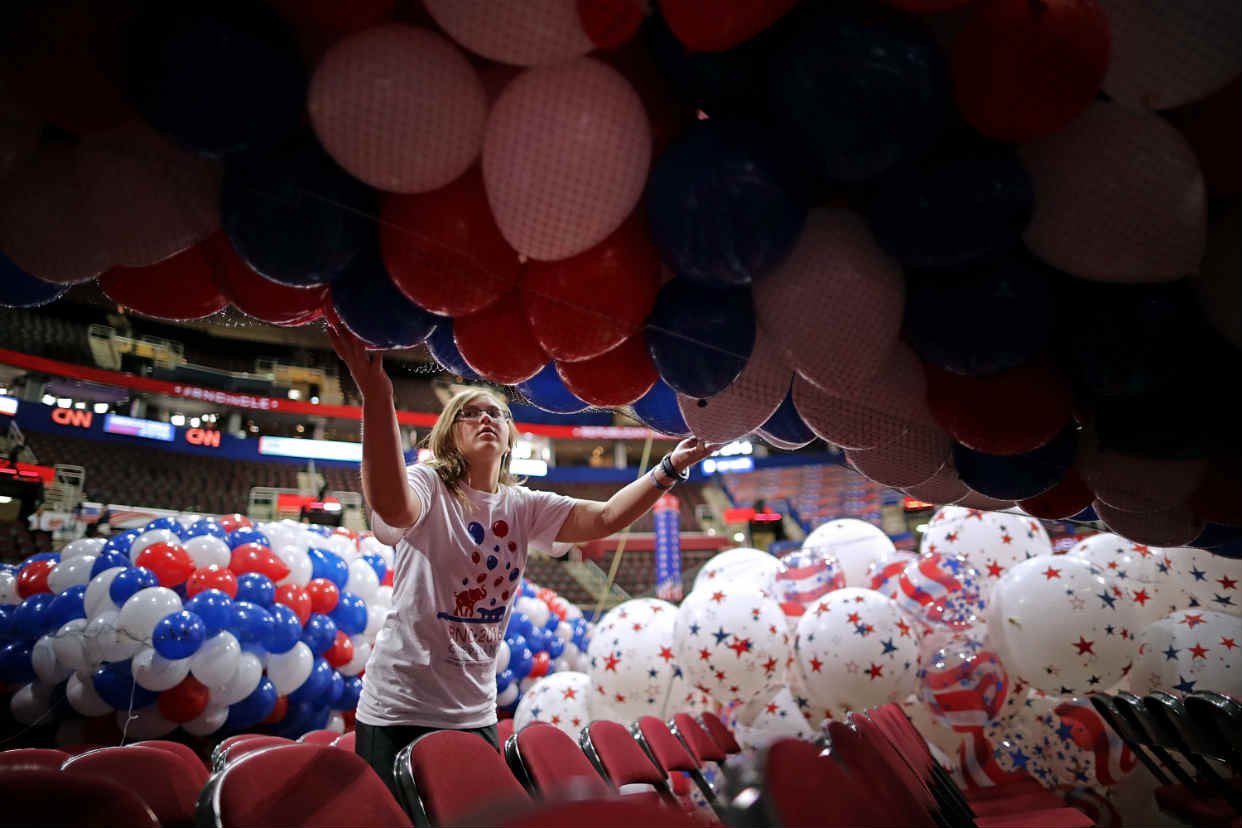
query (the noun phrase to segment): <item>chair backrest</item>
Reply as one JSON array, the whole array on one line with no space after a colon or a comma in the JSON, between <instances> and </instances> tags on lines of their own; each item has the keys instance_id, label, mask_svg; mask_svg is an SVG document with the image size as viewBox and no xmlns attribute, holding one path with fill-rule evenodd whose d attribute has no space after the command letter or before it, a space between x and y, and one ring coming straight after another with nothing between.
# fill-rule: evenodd
<instances>
[{"instance_id":1,"label":"chair backrest","mask_svg":"<svg viewBox=\"0 0 1242 828\"><path fill-rule=\"evenodd\" d=\"M693 755L701 762L723 762L727 757L725 752L689 713L680 713L675 715L673 719L669 724L670 731L684 742Z\"/></svg>"},{"instance_id":2,"label":"chair backrest","mask_svg":"<svg viewBox=\"0 0 1242 828\"><path fill-rule=\"evenodd\" d=\"M606 779L618 789L625 785L649 784L665 799L676 801L666 783L666 776L623 725L613 721L597 720L582 731L580 741L583 751Z\"/></svg>"},{"instance_id":3,"label":"chair backrest","mask_svg":"<svg viewBox=\"0 0 1242 828\"><path fill-rule=\"evenodd\" d=\"M290 743L260 751L253 751L229 763L211 778L198 802L198 825L219 828L264 828L275 825L291 828L323 828L345 825L367 828L386 826L412 827L412 823L373 768L354 753L321 745Z\"/></svg>"},{"instance_id":4,"label":"chair backrest","mask_svg":"<svg viewBox=\"0 0 1242 828\"><path fill-rule=\"evenodd\" d=\"M404 806L416 821L439 825L464 822L497 803L529 802L530 796L515 777L502 757L488 742L475 734L461 731L445 730L432 732L418 738L399 752L394 767L398 789Z\"/></svg>"},{"instance_id":5,"label":"chair backrest","mask_svg":"<svg viewBox=\"0 0 1242 828\"><path fill-rule=\"evenodd\" d=\"M60 750L41 748L19 748L0 751L0 770L23 769L46 769L58 771L64 762L70 758L70 754Z\"/></svg>"},{"instance_id":6,"label":"chair backrest","mask_svg":"<svg viewBox=\"0 0 1242 828\"><path fill-rule=\"evenodd\" d=\"M889 802L901 824L909 826L935 826L933 815L934 803L923 785L911 774L904 774L889 762L879 750L852 727L841 721L829 721L827 727L831 743L830 756L843 763L854 775L863 779L872 797Z\"/></svg>"},{"instance_id":7,"label":"chair backrest","mask_svg":"<svg viewBox=\"0 0 1242 828\"><path fill-rule=\"evenodd\" d=\"M340 735L332 744L335 747L344 749L354 753L356 744L356 732L352 730Z\"/></svg>"},{"instance_id":8,"label":"chair backrest","mask_svg":"<svg viewBox=\"0 0 1242 828\"><path fill-rule=\"evenodd\" d=\"M1185 696L1183 703L1191 720L1199 734L1201 740L1213 755L1228 760L1233 767L1235 774L1242 775L1242 704L1223 694L1209 691L1196 691Z\"/></svg>"},{"instance_id":9,"label":"chair backrest","mask_svg":"<svg viewBox=\"0 0 1242 828\"><path fill-rule=\"evenodd\" d=\"M205 784L210 774L208 767L196 751L187 745L175 741L158 739L152 739L133 743L129 746L138 746L161 750L176 756L183 767L200 788Z\"/></svg>"},{"instance_id":10,"label":"chair backrest","mask_svg":"<svg viewBox=\"0 0 1242 828\"><path fill-rule=\"evenodd\" d=\"M634 725L634 734L639 743L665 773L680 771L692 772L700 769L700 762L678 738L673 735L663 720L653 716L642 716Z\"/></svg>"},{"instance_id":11,"label":"chair backrest","mask_svg":"<svg viewBox=\"0 0 1242 828\"><path fill-rule=\"evenodd\" d=\"M731 730L716 714L706 710L699 717L703 727L722 750L729 755L740 753L742 749Z\"/></svg>"},{"instance_id":12,"label":"chair backrest","mask_svg":"<svg viewBox=\"0 0 1242 828\"><path fill-rule=\"evenodd\" d=\"M1204 749L1195 730L1189 722L1189 718L1181 699L1162 691L1156 690L1141 698L1156 727L1161 731L1160 738L1165 745L1186 755L1204 753Z\"/></svg>"},{"instance_id":13,"label":"chair backrest","mask_svg":"<svg viewBox=\"0 0 1242 828\"><path fill-rule=\"evenodd\" d=\"M160 822L153 811L140 796L124 784L108 777L82 774L66 774L59 770L27 768L2 770L0 777L0 827L42 825L75 828L105 824L141 828L161 828Z\"/></svg>"},{"instance_id":14,"label":"chair backrest","mask_svg":"<svg viewBox=\"0 0 1242 828\"><path fill-rule=\"evenodd\" d=\"M71 757L62 766L62 772L73 775L95 775L110 778L131 788L150 808L162 826L193 825L196 803L202 786L180 760L171 761L169 752L155 748L131 745L120 747L108 747Z\"/></svg>"},{"instance_id":15,"label":"chair backrest","mask_svg":"<svg viewBox=\"0 0 1242 828\"><path fill-rule=\"evenodd\" d=\"M681 809L640 797L611 797L606 799L540 802L514 812L490 823L505 828L579 828L584 825L596 828L645 828L649 826L667 826L671 828L703 828L703 824Z\"/></svg>"},{"instance_id":16,"label":"chair backrest","mask_svg":"<svg viewBox=\"0 0 1242 828\"><path fill-rule=\"evenodd\" d=\"M264 735L256 733L242 733L227 737L219 742L212 751L210 764L212 769L219 769L222 765L222 755L237 743Z\"/></svg>"},{"instance_id":17,"label":"chair backrest","mask_svg":"<svg viewBox=\"0 0 1242 828\"><path fill-rule=\"evenodd\" d=\"M332 745L342 734L336 731L323 729L309 731L298 737L297 742L307 744L311 744Z\"/></svg>"},{"instance_id":18,"label":"chair backrest","mask_svg":"<svg viewBox=\"0 0 1242 828\"><path fill-rule=\"evenodd\" d=\"M573 792L575 798L598 798L616 793L571 737L550 723L535 721L509 737L504 746L505 759L514 775L531 794L547 798L560 792Z\"/></svg>"},{"instance_id":19,"label":"chair backrest","mask_svg":"<svg viewBox=\"0 0 1242 828\"><path fill-rule=\"evenodd\" d=\"M764 753L762 792L758 804L760 812L754 822L763 825L779 825L792 828L864 826L868 828L897 825L900 821L884 801L872 795L858 776L841 763L821 754L820 748L813 743L795 739L781 739L772 743Z\"/></svg>"},{"instance_id":20,"label":"chair backrest","mask_svg":"<svg viewBox=\"0 0 1242 828\"><path fill-rule=\"evenodd\" d=\"M294 740L284 737L269 735L253 735L249 738L237 741L231 744L228 748L213 754L213 769L219 770L225 767L230 763L254 751L264 750L268 748L295 744Z\"/></svg>"},{"instance_id":21,"label":"chair backrest","mask_svg":"<svg viewBox=\"0 0 1242 828\"><path fill-rule=\"evenodd\" d=\"M498 745L502 751L509 738L514 733L515 725L513 718L506 718L498 721L497 727Z\"/></svg>"},{"instance_id":22,"label":"chair backrest","mask_svg":"<svg viewBox=\"0 0 1242 828\"><path fill-rule=\"evenodd\" d=\"M884 762L890 771L918 801L929 815L941 809L941 803L937 800L928 780L916 772L912 765L870 718L862 713L854 713L849 716L849 721L869 749L873 750Z\"/></svg>"}]
</instances>

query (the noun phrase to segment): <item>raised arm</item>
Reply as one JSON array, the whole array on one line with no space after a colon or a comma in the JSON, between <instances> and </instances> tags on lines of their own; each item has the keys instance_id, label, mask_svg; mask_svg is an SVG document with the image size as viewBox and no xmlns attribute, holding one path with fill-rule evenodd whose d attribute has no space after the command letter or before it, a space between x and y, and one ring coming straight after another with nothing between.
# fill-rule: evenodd
<instances>
[{"instance_id":1,"label":"raised arm","mask_svg":"<svg viewBox=\"0 0 1242 828\"><path fill-rule=\"evenodd\" d=\"M361 476L363 493L367 503L386 523L395 528L408 527L417 521L420 507L410 488L406 478L404 457L394 403L391 380L383 370L382 352L368 350L360 340L333 320L328 321L328 332L334 349L347 366L362 397L362 457Z\"/></svg>"},{"instance_id":2,"label":"raised arm","mask_svg":"<svg viewBox=\"0 0 1242 828\"><path fill-rule=\"evenodd\" d=\"M653 471L624 486L605 502L599 501L579 500L566 519L556 538L560 543L580 543L608 536L628 526L652 508L661 495L677 481L669 476L657 465ZM681 475L693 465L719 448L719 444L708 443L692 437L681 441L668 457L677 474ZM663 488L656 486L657 480Z\"/></svg>"}]
</instances>

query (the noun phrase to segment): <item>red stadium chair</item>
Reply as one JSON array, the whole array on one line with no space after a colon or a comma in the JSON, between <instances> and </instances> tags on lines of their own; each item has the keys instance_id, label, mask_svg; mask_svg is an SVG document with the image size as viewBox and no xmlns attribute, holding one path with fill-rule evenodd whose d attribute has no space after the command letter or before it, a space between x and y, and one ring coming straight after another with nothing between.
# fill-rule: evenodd
<instances>
[{"instance_id":1,"label":"red stadium chair","mask_svg":"<svg viewBox=\"0 0 1242 828\"><path fill-rule=\"evenodd\" d=\"M733 755L741 752L741 747L736 740L733 733L723 721L714 713L708 711L702 713L699 718L703 727L712 738L727 755Z\"/></svg>"},{"instance_id":2,"label":"red stadium chair","mask_svg":"<svg viewBox=\"0 0 1242 828\"><path fill-rule=\"evenodd\" d=\"M229 745L226 749L220 750L213 755L213 770L219 770L241 757L255 751L292 744L296 744L293 740L283 737L268 735L252 735L248 738L239 740Z\"/></svg>"},{"instance_id":3,"label":"red stadium chair","mask_svg":"<svg viewBox=\"0 0 1242 828\"><path fill-rule=\"evenodd\" d=\"M648 828L652 826L666 826L670 828L702 828L701 824L679 809L673 809L659 802L639 797L627 796L596 800L542 802L486 822L504 828L581 828L586 825L595 828Z\"/></svg>"},{"instance_id":4,"label":"red stadium chair","mask_svg":"<svg viewBox=\"0 0 1242 828\"><path fill-rule=\"evenodd\" d=\"M242 733L227 737L218 743L212 751L210 765L213 770L217 770L221 767L220 760L221 755L237 743L260 736L265 734L249 733Z\"/></svg>"},{"instance_id":5,"label":"red stadium chair","mask_svg":"<svg viewBox=\"0 0 1242 828\"><path fill-rule=\"evenodd\" d=\"M498 744L502 751L510 736L512 736L514 731L514 721L511 717L504 719L500 719L497 724Z\"/></svg>"},{"instance_id":6,"label":"red stadium chair","mask_svg":"<svg viewBox=\"0 0 1242 828\"><path fill-rule=\"evenodd\" d=\"M180 761L170 761L168 751L132 745L121 747L108 747L71 757L62 767L62 773L72 775L85 775L106 777L129 787L148 805L164 828L172 826L191 826L194 820L195 806L201 787Z\"/></svg>"},{"instance_id":7,"label":"red stadium chair","mask_svg":"<svg viewBox=\"0 0 1242 828\"><path fill-rule=\"evenodd\" d=\"M125 784L103 776L67 774L59 770L37 769L0 769L0 828L28 828L32 826L64 826L68 828L85 828L105 825L129 828L161 828L161 823L146 802Z\"/></svg>"},{"instance_id":8,"label":"red stadium chair","mask_svg":"<svg viewBox=\"0 0 1242 828\"><path fill-rule=\"evenodd\" d=\"M459 731L446 730L433 732L420 737L399 752L393 769L402 804L418 825L468 824L482 812L515 804L528 804L531 797L514 776L500 754L476 734Z\"/></svg>"},{"instance_id":9,"label":"red stadium chair","mask_svg":"<svg viewBox=\"0 0 1242 828\"><path fill-rule=\"evenodd\" d=\"M200 788L205 784L210 774L209 769L197 752L188 746L181 743L168 740L151 739L134 743L130 746L137 746L162 750L178 757L178 759Z\"/></svg>"},{"instance_id":10,"label":"red stadium chair","mask_svg":"<svg viewBox=\"0 0 1242 828\"><path fill-rule=\"evenodd\" d=\"M532 722L509 738L503 747L505 759L514 775L532 795L542 798L602 798L616 793L571 737L552 724L545 722Z\"/></svg>"},{"instance_id":11,"label":"red stadium chair","mask_svg":"<svg viewBox=\"0 0 1242 828\"><path fill-rule=\"evenodd\" d=\"M654 716L643 716L633 725L633 734L640 745L667 775L678 771L686 773L695 784L718 817L723 820L727 809L703 775L701 759L680 739L674 735L666 723Z\"/></svg>"},{"instance_id":12,"label":"red stadium chair","mask_svg":"<svg viewBox=\"0 0 1242 828\"><path fill-rule=\"evenodd\" d=\"M268 749L252 751L227 764L225 768L213 775L198 800L197 824L219 828L267 828L272 825L293 828L331 828L335 826L354 826L358 828L411 827L411 821L392 796L384 782L364 760L349 751L329 749L322 745L290 743Z\"/></svg>"},{"instance_id":13,"label":"red stadium chair","mask_svg":"<svg viewBox=\"0 0 1242 828\"><path fill-rule=\"evenodd\" d=\"M334 747L344 749L355 753L356 733L352 731L339 735L337 739L332 743Z\"/></svg>"},{"instance_id":14,"label":"red stadium chair","mask_svg":"<svg viewBox=\"0 0 1242 828\"><path fill-rule=\"evenodd\" d=\"M45 769L58 771L65 761L70 758L70 754L60 750L40 748L18 748L0 752L0 770L30 770Z\"/></svg>"},{"instance_id":15,"label":"red stadium chair","mask_svg":"<svg viewBox=\"0 0 1242 828\"><path fill-rule=\"evenodd\" d=\"M920 824L902 817L889 802L872 794L856 774L839 762L821 754L820 748L813 743L792 739L782 739L771 744L765 753L761 795L746 811L746 824L779 825L789 828L810 828L815 825L827 828L895 828Z\"/></svg>"},{"instance_id":16,"label":"red stadium chair","mask_svg":"<svg viewBox=\"0 0 1242 828\"><path fill-rule=\"evenodd\" d=\"M583 751L604 777L618 790L627 785L649 785L666 803L680 807L678 800L669 787L666 776L623 725L611 721L599 720L592 723L581 732L580 741Z\"/></svg>"},{"instance_id":17,"label":"red stadium chair","mask_svg":"<svg viewBox=\"0 0 1242 828\"><path fill-rule=\"evenodd\" d=\"M298 738L296 741L305 744L311 744L332 745L342 734L336 731L323 729L309 731Z\"/></svg>"}]
</instances>

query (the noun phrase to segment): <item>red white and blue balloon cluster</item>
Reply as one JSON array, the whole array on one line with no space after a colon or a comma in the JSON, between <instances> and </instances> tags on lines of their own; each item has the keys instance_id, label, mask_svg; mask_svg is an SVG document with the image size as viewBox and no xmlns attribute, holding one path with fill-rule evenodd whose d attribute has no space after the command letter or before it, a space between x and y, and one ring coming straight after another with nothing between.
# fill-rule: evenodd
<instances>
[{"instance_id":1,"label":"red white and blue balloon cluster","mask_svg":"<svg viewBox=\"0 0 1242 828\"><path fill-rule=\"evenodd\" d=\"M512 715L528 690L542 677L557 673L580 672L585 670L591 633L589 624L580 609L549 588L538 586L524 578L519 589L497 657L497 702L502 715Z\"/></svg>"},{"instance_id":2,"label":"red white and blue balloon cluster","mask_svg":"<svg viewBox=\"0 0 1242 828\"><path fill-rule=\"evenodd\" d=\"M727 15L706 0L557 0L500 4L479 0L327 2L200 0L165 4L79 0L10 14L0 198L1 305L35 306L93 279L109 298L151 317L205 318L230 305L274 325L303 325L329 313L378 349L422 344L450 371L513 386L531 402L563 413L591 406L626 408L658 431L723 440L758 432L783 449L822 439L841 447L861 474L929 501L997 508L1017 502L1038 517L1065 518L1091 509L1115 532L1142 544L1238 547L1242 482L1227 376L1242 363L1237 297L1239 5L1231 0L1187 4L1038 0L738 0Z\"/></svg>"}]
</instances>

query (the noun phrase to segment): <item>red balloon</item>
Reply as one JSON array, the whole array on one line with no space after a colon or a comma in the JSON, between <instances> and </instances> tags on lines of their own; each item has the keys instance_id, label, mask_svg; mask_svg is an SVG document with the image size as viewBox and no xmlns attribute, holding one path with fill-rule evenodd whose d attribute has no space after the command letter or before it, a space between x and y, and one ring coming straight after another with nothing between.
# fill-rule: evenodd
<instances>
[{"instance_id":1,"label":"red balloon","mask_svg":"<svg viewBox=\"0 0 1242 828\"><path fill-rule=\"evenodd\" d=\"M497 383L510 385L525 381L539 372L547 362L547 355L539 345L524 312L520 292L513 291L485 310L453 320L453 330L455 342L464 360L478 374Z\"/></svg>"},{"instance_id":2,"label":"red balloon","mask_svg":"<svg viewBox=\"0 0 1242 828\"><path fill-rule=\"evenodd\" d=\"M159 711L167 720L179 723L190 721L203 713L209 701L209 689L193 676L187 676L182 682L170 689L163 691L160 695L157 703Z\"/></svg>"},{"instance_id":3,"label":"red balloon","mask_svg":"<svg viewBox=\"0 0 1242 828\"><path fill-rule=\"evenodd\" d=\"M1062 519L1074 516L1090 505L1094 499L1094 495L1087 487L1076 470L1071 468L1064 478L1052 488L1034 497L1018 501L1018 505L1026 512L1035 517L1047 519Z\"/></svg>"},{"instance_id":4,"label":"red balloon","mask_svg":"<svg viewBox=\"0 0 1242 828\"><path fill-rule=\"evenodd\" d=\"M186 581L186 598L191 598L201 592L210 589L215 589L224 592L231 598L235 598L238 586L236 576L230 569L213 564L206 567L195 569Z\"/></svg>"},{"instance_id":5,"label":"red balloon","mask_svg":"<svg viewBox=\"0 0 1242 828\"><path fill-rule=\"evenodd\" d=\"M1057 435L1072 417L1072 398L1066 381L1049 365L1038 361L989 376L971 377L953 374L926 364L928 403L937 422L965 446L988 454L1009 455L1030 451L1043 445Z\"/></svg>"},{"instance_id":6,"label":"red balloon","mask_svg":"<svg viewBox=\"0 0 1242 828\"><path fill-rule=\"evenodd\" d=\"M558 261L530 261L522 283L522 295L527 316L539 344L548 355L560 362L581 361L604 354L638 332L654 304L661 282L660 260L641 216L632 216L600 244L578 255Z\"/></svg>"},{"instance_id":7,"label":"red balloon","mask_svg":"<svg viewBox=\"0 0 1242 828\"><path fill-rule=\"evenodd\" d=\"M311 598L305 588L289 584L284 584L276 587L274 601L279 604L285 605L294 612L302 625L306 624L313 609Z\"/></svg>"},{"instance_id":8,"label":"red balloon","mask_svg":"<svg viewBox=\"0 0 1242 828\"><path fill-rule=\"evenodd\" d=\"M340 595L337 585L333 582L324 578L312 579L307 585L304 590L309 597L313 613L329 614L338 604Z\"/></svg>"},{"instance_id":9,"label":"red balloon","mask_svg":"<svg viewBox=\"0 0 1242 828\"><path fill-rule=\"evenodd\" d=\"M717 0L660 0L659 8L670 29L689 51L712 52L723 51L750 39L777 21L796 5L797 0L731 0L725 13Z\"/></svg>"},{"instance_id":10,"label":"red balloon","mask_svg":"<svg viewBox=\"0 0 1242 828\"><path fill-rule=\"evenodd\" d=\"M637 33L644 19L643 4L640 0L577 0L576 4L579 18L584 31L596 47L603 49L614 49L626 43Z\"/></svg>"},{"instance_id":11,"label":"red balloon","mask_svg":"<svg viewBox=\"0 0 1242 828\"><path fill-rule=\"evenodd\" d=\"M111 300L141 314L155 318L180 321L199 319L215 314L227 305L228 301L215 282L215 272L204 251L203 245L199 244L150 266L134 268L118 267L101 274L97 279L98 286Z\"/></svg>"},{"instance_id":12,"label":"red balloon","mask_svg":"<svg viewBox=\"0 0 1242 828\"><path fill-rule=\"evenodd\" d=\"M287 714L288 700L286 696L280 695L277 699L272 711L262 722L264 724L276 724L283 720Z\"/></svg>"},{"instance_id":13,"label":"red balloon","mask_svg":"<svg viewBox=\"0 0 1242 828\"><path fill-rule=\"evenodd\" d=\"M532 662L532 667L528 677L536 678L544 676L548 671L551 660L548 652L543 651L534 655Z\"/></svg>"},{"instance_id":14,"label":"red balloon","mask_svg":"<svg viewBox=\"0 0 1242 828\"><path fill-rule=\"evenodd\" d=\"M387 569L383 578L381 581L381 585L392 586L394 582L394 572L392 568Z\"/></svg>"},{"instance_id":15,"label":"red balloon","mask_svg":"<svg viewBox=\"0 0 1242 828\"><path fill-rule=\"evenodd\" d=\"M51 592L47 582L48 575L54 570L58 562L50 559L43 559L25 565L20 571L16 580L18 595L23 599L35 594Z\"/></svg>"},{"instance_id":16,"label":"red balloon","mask_svg":"<svg viewBox=\"0 0 1242 828\"><path fill-rule=\"evenodd\" d=\"M658 381L658 373L652 361L643 332L639 332L608 352L589 360L569 363L557 363L557 371L567 388L585 402L602 407L627 405L643 397Z\"/></svg>"},{"instance_id":17,"label":"red balloon","mask_svg":"<svg viewBox=\"0 0 1242 828\"><path fill-rule=\"evenodd\" d=\"M239 513L233 513L233 514L221 516L217 521L226 532L231 532L244 526L247 527L253 526L250 518Z\"/></svg>"},{"instance_id":18,"label":"red balloon","mask_svg":"<svg viewBox=\"0 0 1242 828\"><path fill-rule=\"evenodd\" d=\"M207 253L214 266L216 280L224 294L231 303L248 316L271 324L288 327L304 325L319 319L322 314L322 307L329 294L327 285L302 288L277 283L258 274L237 254L224 234L218 232L205 242Z\"/></svg>"},{"instance_id":19,"label":"red balloon","mask_svg":"<svg viewBox=\"0 0 1242 828\"><path fill-rule=\"evenodd\" d=\"M289 575L289 567L271 549L258 543L249 543L233 548L229 568L236 575L241 575L248 572L257 572L266 576L274 582L278 582Z\"/></svg>"},{"instance_id":20,"label":"red balloon","mask_svg":"<svg viewBox=\"0 0 1242 828\"><path fill-rule=\"evenodd\" d=\"M433 313L457 317L476 313L494 304L513 289L521 275L518 253L503 239L488 203L478 164L450 184L430 193L407 195L386 195L381 208L380 241L384 264L394 284L414 303Z\"/></svg>"},{"instance_id":21,"label":"red balloon","mask_svg":"<svg viewBox=\"0 0 1242 828\"><path fill-rule=\"evenodd\" d=\"M180 546L162 542L158 542L150 545L140 552L134 562L136 566L147 568L155 574L161 586L170 588L184 583L195 570L195 565L188 552Z\"/></svg>"},{"instance_id":22,"label":"red balloon","mask_svg":"<svg viewBox=\"0 0 1242 828\"><path fill-rule=\"evenodd\" d=\"M960 109L967 121L984 135L1008 141L1025 142L1045 136L1065 126L1096 97L1108 65L1111 40L1107 16L1096 0L994 0L973 5L953 41L951 59L954 92Z\"/></svg>"},{"instance_id":23,"label":"red balloon","mask_svg":"<svg viewBox=\"0 0 1242 828\"><path fill-rule=\"evenodd\" d=\"M334 668L342 667L352 659L354 654L354 645L349 636L343 630L338 630L333 646L323 654L328 664Z\"/></svg>"}]
</instances>

